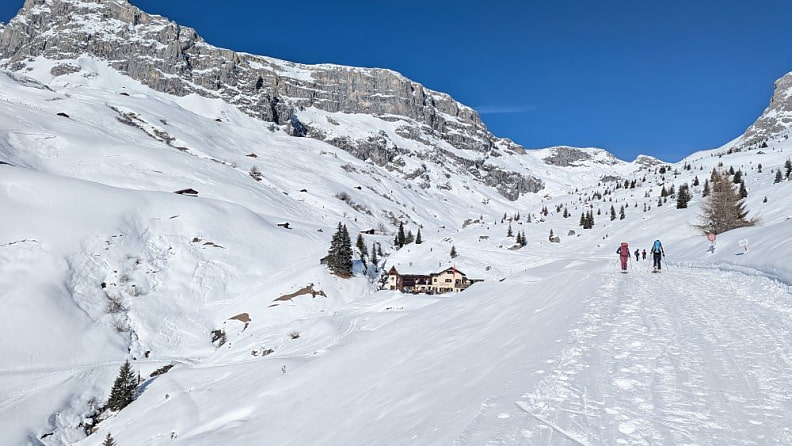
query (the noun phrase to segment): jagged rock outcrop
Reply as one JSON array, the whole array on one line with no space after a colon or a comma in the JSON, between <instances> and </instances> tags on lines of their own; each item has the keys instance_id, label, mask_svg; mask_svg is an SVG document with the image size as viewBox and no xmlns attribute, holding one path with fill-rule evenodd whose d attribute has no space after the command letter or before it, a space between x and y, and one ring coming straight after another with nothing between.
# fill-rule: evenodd
<instances>
[{"instance_id":1,"label":"jagged rock outcrop","mask_svg":"<svg viewBox=\"0 0 792 446\"><path fill-rule=\"evenodd\" d=\"M329 112L360 113L384 117L396 115L408 118L418 124L414 138L428 140L430 136L458 148L488 154L496 147L521 154L523 148L509 140L498 138L489 133L475 110L459 103L446 94L432 91L391 70L348 67L328 64L305 65L218 48L208 44L191 28L183 27L160 16L147 14L124 0L26 0L19 14L9 22L0 36L0 57L4 66L12 70L23 70L29 58L41 56L51 60L70 61L87 53L104 60L114 68L156 90L179 96L193 93L226 101L249 115L287 127L296 136L316 137L322 134L301 123L294 111L312 107ZM358 157L388 161L393 142L376 137L350 143L342 138L327 141L345 149L352 149ZM53 68L53 75L67 74L79 68L66 62ZM523 177L518 183L542 184L539 180L512 171Z\"/></svg>"},{"instance_id":2,"label":"jagged rock outcrop","mask_svg":"<svg viewBox=\"0 0 792 446\"><path fill-rule=\"evenodd\" d=\"M742 136L736 146L737 148L764 147L774 139L788 138L792 124L792 71L783 76L774 83L774 92L769 105L762 114L746 131Z\"/></svg>"}]
</instances>

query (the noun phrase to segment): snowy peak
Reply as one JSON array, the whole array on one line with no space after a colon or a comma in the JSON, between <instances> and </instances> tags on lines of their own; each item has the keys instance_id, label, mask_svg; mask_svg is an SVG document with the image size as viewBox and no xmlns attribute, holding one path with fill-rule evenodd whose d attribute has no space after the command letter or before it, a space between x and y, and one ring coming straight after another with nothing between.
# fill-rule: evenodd
<instances>
[{"instance_id":1,"label":"snowy peak","mask_svg":"<svg viewBox=\"0 0 792 446\"><path fill-rule=\"evenodd\" d=\"M610 153L602 149L596 148L578 148L566 146L559 146L545 149L539 152L545 152L540 155L544 162L550 165L562 167L577 167L594 164L614 166L618 164L623 163Z\"/></svg>"},{"instance_id":2,"label":"snowy peak","mask_svg":"<svg viewBox=\"0 0 792 446\"><path fill-rule=\"evenodd\" d=\"M524 152L523 148L509 140L495 137L485 127L476 111L443 93L432 91L392 70L348 67L328 64L306 65L218 48L208 44L192 29L183 27L160 16L148 15L125 1L53 0L31 0L9 24L0 39L0 56L3 65L14 71L27 70L37 57L60 62L50 71L54 77L80 71L74 61L86 55L105 61L118 71L155 90L178 96L194 94L227 102L250 116L279 125L291 135L322 140L381 166L398 167L402 161L400 156L417 156L424 160L448 165L447 169L463 172L484 172L473 177L491 186L495 185L502 194L512 199L542 189L541 181L524 171L516 171L486 162L490 156ZM358 122L342 125L342 114L377 118L379 125L362 125ZM315 111L326 116L320 121L307 119L302 112ZM382 126L393 128L393 132L382 132Z\"/></svg>"},{"instance_id":3,"label":"snowy peak","mask_svg":"<svg viewBox=\"0 0 792 446\"><path fill-rule=\"evenodd\" d=\"M788 139L792 122L792 71L783 76L774 83L774 92L769 105L762 114L746 131L738 140L736 148L764 148L776 141Z\"/></svg>"}]
</instances>

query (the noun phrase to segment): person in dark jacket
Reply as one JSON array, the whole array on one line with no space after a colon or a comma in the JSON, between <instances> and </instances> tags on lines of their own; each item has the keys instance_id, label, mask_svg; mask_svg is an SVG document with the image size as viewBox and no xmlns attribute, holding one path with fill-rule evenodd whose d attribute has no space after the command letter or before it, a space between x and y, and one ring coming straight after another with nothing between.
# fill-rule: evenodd
<instances>
[{"instance_id":1,"label":"person in dark jacket","mask_svg":"<svg viewBox=\"0 0 792 446\"><path fill-rule=\"evenodd\" d=\"M636 261L636 262L639 261L640 257L640 250L638 249L636 249L634 255L635 253Z\"/></svg>"},{"instance_id":2,"label":"person in dark jacket","mask_svg":"<svg viewBox=\"0 0 792 446\"><path fill-rule=\"evenodd\" d=\"M643 248L642 255L642 259L645 260L646 260L647 255L647 251L644 249Z\"/></svg>"}]
</instances>

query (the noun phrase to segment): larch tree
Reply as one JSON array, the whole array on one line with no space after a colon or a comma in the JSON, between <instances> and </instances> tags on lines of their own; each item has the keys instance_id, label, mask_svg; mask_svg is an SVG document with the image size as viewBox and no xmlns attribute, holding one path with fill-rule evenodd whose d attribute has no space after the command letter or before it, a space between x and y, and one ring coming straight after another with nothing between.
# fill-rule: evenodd
<instances>
[{"instance_id":1,"label":"larch tree","mask_svg":"<svg viewBox=\"0 0 792 446\"><path fill-rule=\"evenodd\" d=\"M703 223L698 227L706 232L712 232L719 234L733 229L755 225L755 220L746 218L747 213L743 199L726 174L713 173L710 194L702 205L702 215Z\"/></svg>"}]
</instances>

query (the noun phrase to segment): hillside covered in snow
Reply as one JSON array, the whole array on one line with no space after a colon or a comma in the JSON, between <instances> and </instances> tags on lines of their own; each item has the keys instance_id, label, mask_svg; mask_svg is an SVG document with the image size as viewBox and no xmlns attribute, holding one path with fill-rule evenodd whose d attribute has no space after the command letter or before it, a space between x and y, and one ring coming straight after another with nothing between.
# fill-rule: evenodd
<instances>
[{"instance_id":1,"label":"hillside covered in snow","mask_svg":"<svg viewBox=\"0 0 792 446\"><path fill-rule=\"evenodd\" d=\"M528 150L488 133L475 111L440 93L426 91L397 73L331 66L309 66L217 49L163 18L144 14L123 0L28 0L18 16L0 30L0 356L0 444L100 446L109 433L118 444L210 446L222 443L302 445L605 445L792 445L792 265L792 190L786 80L778 82L771 106L746 133L723 147L697 152L674 164L646 156L625 163L601 149L564 147ZM705 188L713 169L742 177L746 210L756 224L719 234L713 244L701 230ZM391 268L426 275L450 268L480 281L461 293L426 295L382 289L383 273ZM380 256L376 264L356 251L352 278L334 276L322 262L339 222ZM359 108L362 98L322 96L354 85L358 76L388 78L387 88L410 89L410 99L370 90L375 110ZM120 411L102 411L120 367L127 359L140 377L136 400ZM154 79L147 64L97 51L118 36L126 38L124 49L152 56L151 67L172 56L191 63ZM661 274L651 274L651 260L631 257L627 274L620 274L616 250L621 242L646 251L660 238L666 253ZM236 60L239 76L212 86L209 71ZM393 242L400 225L423 240L398 248ZM686 184L692 195L686 208L677 208L677 193ZM245 92L241 78L261 75L262 85ZM86 29L96 33L95 46L83 46ZM167 41L191 41L172 55ZM589 229L580 225L588 213L595 220ZM326 93L302 94L323 85Z\"/></svg>"}]
</instances>

